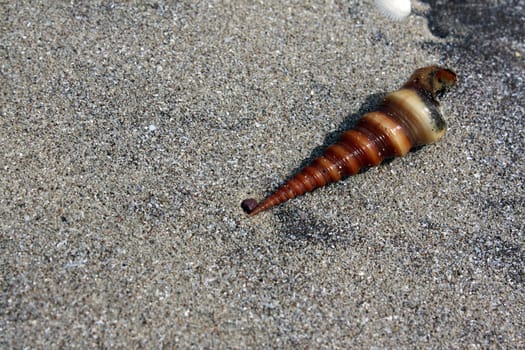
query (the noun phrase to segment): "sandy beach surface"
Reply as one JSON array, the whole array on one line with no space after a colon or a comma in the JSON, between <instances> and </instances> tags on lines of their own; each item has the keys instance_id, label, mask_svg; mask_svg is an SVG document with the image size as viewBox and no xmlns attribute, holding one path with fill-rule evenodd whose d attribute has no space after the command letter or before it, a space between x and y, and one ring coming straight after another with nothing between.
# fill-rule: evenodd
<instances>
[{"instance_id":1,"label":"sandy beach surface","mask_svg":"<svg viewBox=\"0 0 525 350\"><path fill-rule=\"evenodd\" d=\"M0 347L7 349L193 349L448 349L525 348L525 126L524 0L491 2L412 1L412 15L400 22L392 21L378 12L372 0L292 1L241 1L12 1L0 3ZM437 63L458 72L459 85L441 100L449 131L442 140L355 176L294 199L254 217L248 217L239 205L247 197L262 199L320 153L363 114L376 108L385 93L399 88L416 68Z\"/></svg>"}]
</instances>

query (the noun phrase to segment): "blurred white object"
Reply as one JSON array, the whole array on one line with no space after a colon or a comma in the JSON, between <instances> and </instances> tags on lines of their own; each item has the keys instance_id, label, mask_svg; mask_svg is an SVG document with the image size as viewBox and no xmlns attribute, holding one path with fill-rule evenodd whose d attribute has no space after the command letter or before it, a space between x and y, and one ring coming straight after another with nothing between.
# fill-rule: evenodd
<instances>
[{"instance_id":1,"label":"blurred white object","mask_svg":"<svg viewBox=\"0 0 525 350\"><path fill-rule=\"evenodd\" d=\"M411 10L411 4L410 0L375 0L375 3L378 10L386 16L394 20L401 20L405 18L410 14Z\"/></svg>"}]
</instances>

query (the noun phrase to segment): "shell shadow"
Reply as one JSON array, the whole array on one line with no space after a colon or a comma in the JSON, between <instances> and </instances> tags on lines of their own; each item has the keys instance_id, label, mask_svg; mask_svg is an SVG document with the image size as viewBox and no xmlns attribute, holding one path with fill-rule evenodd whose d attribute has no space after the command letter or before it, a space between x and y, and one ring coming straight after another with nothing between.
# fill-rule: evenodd
<instances>
[{"instance_id":1,"label":"shell shadow","mask_svg":"<svg viewBox=\"0 0 525 350\"><path fill-rule=\"evenodd\" d=\"M290 246L321 245L333 247L340 244L349 245L355 244L356 233L353 229L346 226L342 227L336 225L331 221L323 218L322 215L317 215L309 211L305 211L293 206L283 206L276 209L275 215L280 225L280 243Z\"/></svg>"}]
</instances>

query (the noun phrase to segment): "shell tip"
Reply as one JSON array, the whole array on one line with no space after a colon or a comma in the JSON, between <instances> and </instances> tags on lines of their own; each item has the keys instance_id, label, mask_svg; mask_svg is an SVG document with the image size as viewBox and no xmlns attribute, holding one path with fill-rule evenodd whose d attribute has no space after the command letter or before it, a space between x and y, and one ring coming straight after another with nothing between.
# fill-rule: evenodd
<instances>
[{"instance_id":1,"label":"shell tip","mask_svg":"<svg viewBox=\"0 0 525 350\"><path fill-rule=\"evenodd\" d=\"M247 198L241 202L241 206L244 211L248 214L250 215L257 206L258 204L257 200L256 200L252 198Z\"/></svg>"}]
</instances>

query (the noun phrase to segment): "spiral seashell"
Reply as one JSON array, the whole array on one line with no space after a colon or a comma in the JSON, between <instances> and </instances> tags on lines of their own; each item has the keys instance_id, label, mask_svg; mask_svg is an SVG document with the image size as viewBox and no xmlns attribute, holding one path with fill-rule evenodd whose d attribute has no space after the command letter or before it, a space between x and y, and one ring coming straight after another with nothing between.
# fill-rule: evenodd
<instances>
[{"instance_id":1,"label":"spiral seashell","mask_svg":"<svg viewBox=\"0 0 525 350\"><path fill-rule=\"evenodd\" d=\"M375 3L378 10L387 17L399 21L404 19L410 14L411 10L411 4L410 0L376 0Z\"/></svg>"},{"instance_id":2,"label":"spiral seashell","mask_svg":"<svg viewBox=\"0 0 525 350\"><path fill-rule=\"evenodd\" d=\"M440 139L446 131L446 123L443 118L439 102L441 95L456 84L456 74L450 70L435 65L416 70L402 88L388 94L377 110L366 114L359 120L353 129L344 132L337 143L328 147L322 156L318 157L260 203L251 198L244 200L240 206L251 216L319 187L338 181L346 176L357 174L361 168L376 166L386 159L407 154L412 148L432 143Z\"/></svg>"}]
</instances>

